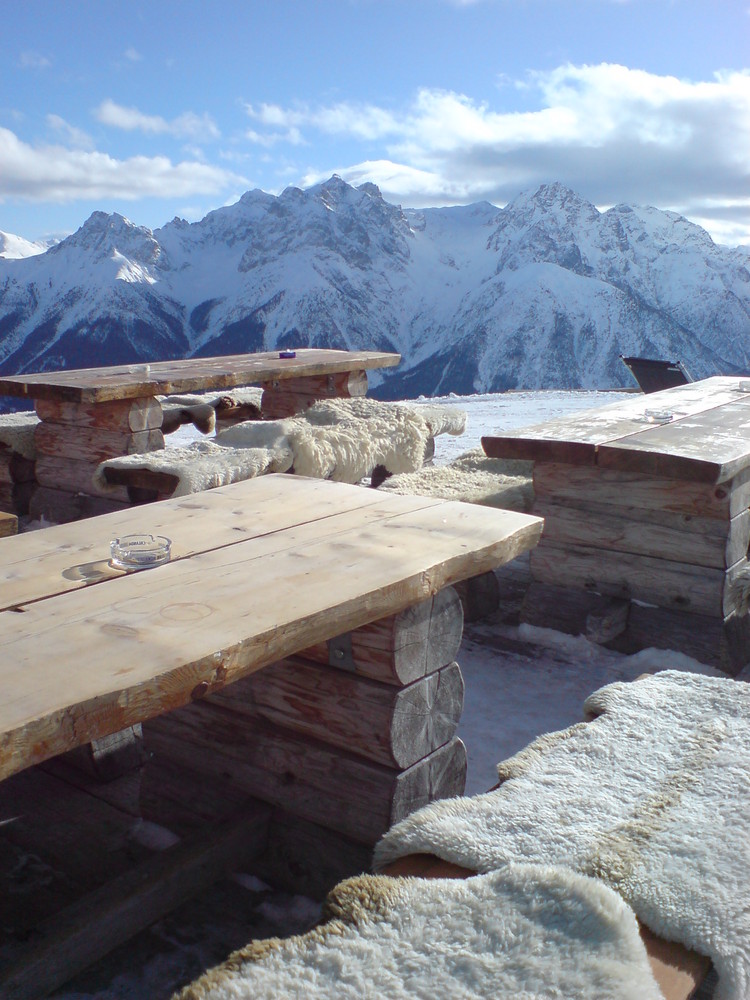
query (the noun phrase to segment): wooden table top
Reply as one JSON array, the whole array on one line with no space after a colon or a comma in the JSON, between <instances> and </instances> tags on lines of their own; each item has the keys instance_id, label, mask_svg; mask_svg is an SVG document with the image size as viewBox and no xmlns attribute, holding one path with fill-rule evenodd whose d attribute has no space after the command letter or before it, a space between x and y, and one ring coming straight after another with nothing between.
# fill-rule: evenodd
<instances>
[{"instance_id":1,"label":"wooden table top","mask_svg":"<svg viewBox=\"0 0 750 1000\"><path fill-rule=\"evenodd\" d=\"M0 669L4 694L0 704L0 778L71 748L179 706L309 646L400 611L455 582L487 571L535 545L541 533L542 520L521 514L431 498L386 495L365 488L276 474L189 496L3 539L0 578ZM171 563L145 571L127 574L108 565L110 539L133 531L166 534L173 542Z\"/></svg>"},{"instance_id":2,"label":"wooden table top","mask_svg":"<svg viewBox=\"0 0 750 1000\"><path fill-rule=\"evenodd\" d=\"M650 394L627 395L617 403L517 430L509 434L483 437L482 442L486 454L493 457L583 465L595 465L613 470L639 472L646 475L716 484L727 481L750 464L750 392L740 390L739 377L719 376ZM647 411L672 413L672 421L662 424L649 421Z\"/></svg>"},{"instance_id":3,"label":"wooden table top","mask_svg":"<svg viewBox=\"0 0 750 1000\"><path fill-rule=\"evenodd\" d=\"M392 353L309 349L298 349L295 358L281 359L278 352L272 352L180 360L97 368L26 374L0 378L0 395L22 396L33 399L48 399L88 403L231 388L280 379L334 374L351 371L396 366L400 361L400 355Z\"/></svg>"}]
</instances>

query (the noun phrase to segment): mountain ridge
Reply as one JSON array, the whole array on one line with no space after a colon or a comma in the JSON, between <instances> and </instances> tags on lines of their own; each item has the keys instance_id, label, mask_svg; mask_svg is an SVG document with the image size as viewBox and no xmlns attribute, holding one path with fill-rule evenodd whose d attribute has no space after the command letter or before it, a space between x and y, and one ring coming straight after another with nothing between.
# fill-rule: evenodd
<instances>
[{"instance_id":1,"label":"mountain ridge","mask_svg":"<svg viewBox=\"0 0 750 1000\"><path fill-rule=\"evenodd\" d=\"M603 388L632 384L620 354L680 359L694 377L750 369L750 251L716 246L704 230L673 212L621 204L601 212L577 193L556 182L519 195L501 209L484 202L450 208L406 209L386 202L374 184L352 187L337 176L305 190L289 187L277 197L255 189L193 224L177 218L152 232L115 213L94 212L76 232L39 255L0 260L0 373L7 373L310 346L401 352L402 365L372 378L375 394L390 397L527 388Z\"/></svg>"}]
</instances>

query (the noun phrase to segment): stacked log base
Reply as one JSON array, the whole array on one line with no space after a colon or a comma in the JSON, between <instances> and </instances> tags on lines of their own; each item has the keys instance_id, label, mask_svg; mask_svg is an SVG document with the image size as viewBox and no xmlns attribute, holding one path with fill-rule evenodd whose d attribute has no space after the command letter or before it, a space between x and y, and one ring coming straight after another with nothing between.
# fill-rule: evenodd
<instances>
[{"instance_id":1,"label":"stacked log base","mask_svg":"<svg viewBox=\"0 0 750 1000\"><path fill-rule=\"evenodd\" d=\"M337 397L346 398L364 397L367 393L368 382L365 370L330 375L314 376L279 380L263 383L263 394L261 400L261 409L263 417L267 419L279 419L303 412L319 400Z\"/></svg>"},{"instance_id":2,"label":"stacked log base","mask_svg":"<svg viewBox=\"0 0 750 1000\"><path fill-rule=\"evenodd\" d=\"M163 415L161 405L156 399L145 397L141 399L88 404L63 401L37 400L35 405L40 421L35 433L35 444L38 455L35 468L35 476L38 487L29 505L29 514L59 523L108 512L128 506L131 501L126 487L118 487L104 494L94 485L93 475L98 465L107 458L164 448L164 440L161 428Z\"/></svg>"},{"instance_id":3,"label":"stacked log base","mask_svg":"<svg viewBox=\"0 0 750 1000\"><path fill-rule=\"evenodd\" d=\"M190 705L143 724L148 760L141 779L142 815L183 835L228 816L250 797L270 803L287 847L266 859L269 866L305 874L306 884L324 889L344 875L359 871L376 841L393 824L433 799L461 794L466 780L466 750L455 734L463 704L463 678L453 659L460 645L463 620L459 598L450 587L436 597L389 619L377 622L256 673ZM329 661L342 662L335 652L345 649L345 665L332 667ZM294 838L295 821L303 823L304 837ZM301 855L292 863L292 843L296 843ZM341 850L330 850L331 837Z\"/></svg>"},{"instance_id":4,"label":"stacked log base","mask_svg":"<svg viewBox=\"0 0 750 1000\"><path fill-rule=\"evenodd\" d=\"M533 513L546 518L542 542L529 556L532 582L523 605L522 621L585 635L631 653L649 646L678 650L733 674L750 661L747 618L750 567L747 558L750 541L750 470L744 470L727 482L716 485L672 479L647 478L640 474L591 467L538 462L534 470L535 503Z\"/></svg>"},{"instance_id":5,"label":"stacked log base","mask_svg":"<svg viewBox=\"0 0 750 1000\"><path fill-rule=\"evenodd\" d=\"M0 511L19 516L26 515L29 511L29 506L35 487L35 462L14 451L10 448L0 444Z\"/></svg>"}]
</instances>

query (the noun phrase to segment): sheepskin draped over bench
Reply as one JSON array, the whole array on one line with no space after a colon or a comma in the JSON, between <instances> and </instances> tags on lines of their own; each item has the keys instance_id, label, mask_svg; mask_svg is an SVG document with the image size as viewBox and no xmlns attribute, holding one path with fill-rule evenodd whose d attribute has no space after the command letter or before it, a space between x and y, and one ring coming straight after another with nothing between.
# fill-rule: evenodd
<instances>
[{"instance_id":1,"label":"sheepskin draped over bench","mask_svg":"<svg viewBox=\"0 0 750 1000\"><path fill-rule=\"evenodd\" d=\"M517 460L488 458L480 447L466 452L444 467L428 466L413 472L402 473L386 479L379 488L387 492L409 495L421 495L455 501L460 501L522 512L530 512L534 497L531 472L533 463Z\"/></svg>"},{"instance_id":2,"label":"sheepskin draped over bench","mask_svg":"<svg viewBox=\"0 0 750 1000\"><path fill-rule=\"evenodd\" d=\"M27 411L0 415L0 445L23 456L32 461L36 459L37 455L34 440L34 433L39 421L37 414Z\"/></svg>"},{"instance_id":3,"label":"sheepskin draped over bench","mask_svg":"<svg viewBox=\"0 0 750 1000\"><path fill-rule=\"evenodd\" d=\"M635 682L610 684L586 699L585 710L597 718L542 737L498 767L501 786L486 795L440 801L419 810L391 829L375 848L375 868L409 854L426 852L481 873L518 861L563 866L597 878L617 891L646 926L659 936L710 957L720 978L714 1000L740 1000L750 995L750 684L670 670Z\"/></svg>"},{"instance_id":4,"label":"sheepskin draped over bench","mask_svg":"<svg viewBox=\"0 0 750 1000\"><path fill-rule=\"evenodd\" d=\"M567 1000L658 1000L663 997L653 977L633 913L614 892L594 880L563 869L529 865L509 865L499 871L465 880L362 876L340 883L327 899L327 922L298 937L253 942L178 994L176 1000L272 1000L303 996L312 1000L358 1000L368 997L392 1000L449 998L453 1000L517 1000L546 997Z\"/></svg>"},{"instance_id":5,"label":"sheepskin draped over bench","mask_svg":"<svg viewBox=\"0 0 750 1000\"><path fill-rule=\"evenodd\" d=\"M148 469L173 474L180 480L173 495L178 496L223 485L269 472L293 471L299 475L355 483L370 475L375 466L382 465L394 472L411 471L422 465L428 440L440 433L462 434L465 424L465 413L438 406L415 407L363 399L334 399L316 403L301 415L274 421L250 421L234 425L218 433L213 441L200 441L181 449L168 449L108 460L100 465L94 478L99 489L107 491L105 469Z\"/></svg>"},{"instance_id":6,"label":"sheepskin draped over bench","mask_svg":"<svg viewBox=\"0 0 750 1000\"><path fill-rule=\"evenodd\" d=\"M239 419L261 419L261 400L263 390L259 387L246 387L227 391L220 395L211 392L157 397L161 404L164 416L162 429L165 434L171 433L181 426L191 422L202 434L210 434L215 431L217 420L236 422Z\"/></svg>"}]
</instances>

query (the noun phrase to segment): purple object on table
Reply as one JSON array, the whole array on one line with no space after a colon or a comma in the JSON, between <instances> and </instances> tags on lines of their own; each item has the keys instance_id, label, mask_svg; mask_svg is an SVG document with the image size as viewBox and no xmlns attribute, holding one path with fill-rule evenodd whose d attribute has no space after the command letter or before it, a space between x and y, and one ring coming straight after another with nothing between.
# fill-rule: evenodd
<instances>
[{"instance_id":1,"label":"purple object on table","mask_svg":"<svg viewBox=\"0 0 750 1000\"><path fill-rule=\"evenodd\" d=\"M292 350L285 350L279 352L279 359L288 359L296 357L296 351Z\"/></svg>"}]
</instances>

